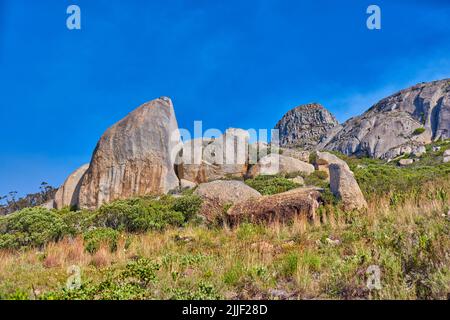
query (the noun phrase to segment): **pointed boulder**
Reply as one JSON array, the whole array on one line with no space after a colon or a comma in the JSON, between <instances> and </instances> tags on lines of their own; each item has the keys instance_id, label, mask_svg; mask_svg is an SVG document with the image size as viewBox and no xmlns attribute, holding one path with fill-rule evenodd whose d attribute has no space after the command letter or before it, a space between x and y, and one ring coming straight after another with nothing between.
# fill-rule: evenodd
<instances>
[{"instance_id":1,"label":"pointed boulder","mask_svg":"<svg viewBox=\"0 0 450 320\"><path fill-rule=\"evenodd\" d=\"M332 193L338 198L342 201L343 209L349 211L354 210L358 210L362 209L367 208L367 203L361 190L352 172L345 166L341 164L335 163L329 164L330 178L330 188Z\"/></svg>"},{"instance_id":2,"label":"pointed boulder","mask_svg":"<svg viewBox=\"0 0 450 320\"><path fill-rule=\"evenodd\" d=\"M83 178L79 198L80 208L95 209L104 203L119 199L148 194L161 194L178 187L179 181L175 173L174 166L175 158L181 146L180 136L172 102L169 98L163 97L142 105L106 131L98 143L93 155L89 168Z\"/></svg>"}]
</instances>

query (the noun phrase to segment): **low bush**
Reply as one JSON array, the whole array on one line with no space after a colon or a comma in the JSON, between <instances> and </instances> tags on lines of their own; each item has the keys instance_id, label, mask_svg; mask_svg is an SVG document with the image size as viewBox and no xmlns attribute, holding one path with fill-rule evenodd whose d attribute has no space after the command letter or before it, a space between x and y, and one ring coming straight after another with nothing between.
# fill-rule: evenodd
<instances>
[{"instance_id":1,"label":"low bush","mask_svg":"<svg viewBox=\"0 0 450 320\"><path fill-rule=\"evenodd\" d=\"M202 201L200 197L195 195L186 195L182 197L180 197L175 199L172 206L172 209L183 214L185 221L189 221L191 219L196 215L200 208L202 204Z\"/></svg>"},{"instance_id":2,"label":"low bush","mask_svg":"<svg viewBox=\"0 0 450 320\"><path fill-rule=\"evenodd\" d=\"M156 272L160 269L160 265L148 259L140 258L130 262L122 269L112 271L106 275L105 279L98 283L87 282L82 284L81 288L69 290L65 288L57 291L49 292L39 297L41 300L92 300L96 299L103 300L139 300L152 298L152 292L149 288L149 285L157 281L157 277Z\"/></svg>"},{"instance_id":3,"label":"low bush","mask_svg":"<svg viewBox=\"0 0 450 320\"><path fill-rule=\"evenodd\" d=\"M246 180L245 183L249 186L258 191L263 195L270 195L284 192L299 187L300 185L284 177L277 175L261 175L251 179Z\"/></svg>"},{"instance_id":4,"label":"low bush","mask_svg":"<svg viewBox=\"0 0 450 320\"><path fill-rule=\"evenodd\" d=\"M198 196L192 195L188 195L177 198L170 196L164 196L158 199L152 198L136 198L125 200L119 200L108 204L104 204L97 212L94 218L94 223L100 227L107 227L119 230L124 230L130 232L144 232L150 230L161 230L169 226L181 226L195 215L199 209L201 204L201 200Z\"/></svg>"},{"instance_id":5,"label":"low bush","mask_svg":"<svg viewBox=\"0 0 450 320\"><path fill-rule=\"evenodd\" d=\"M85 249L88 252L92 254L96 252L100 247L103 244L108 246L111 252L117 251L117 244L120 232L110 228L98 228L85 232L83 236Z\"/></svg>"},{"instance_id":6,"label":"low bush","mask_svg":"<svg viewBox=\"0 0 450 320\"><path fill-rule=\"evenodd\" d=\"M11 248L15 249L27 246L41 246L50 241L56 241L62 238L67 233L68 229L62 218L55 212L39 207L27 208L0 218L0 248Z\"/></svg>"},{"instance_id":7,"label":"low bush","mask_svg":"<svg viewBox=\"0 0 450 320\"><path fill-rule=\"evenodd\" d=\"M413 132L413 135L419 135L425 132L426 130L426 129L422 127L418 127L420 128L416 128Z\"/></svg>"},{"instance_id":8,"label":"low bush","mask_svg":"<svg viewBox=\"0 0 450 320\"><path fill-rule=\"evenodd\" d=\"M71 211L68 209L63 209L58 211L59 215L67 226L67 232L72 236L79 234L81 234L87 230L92 226L93 222L94 213L86 210L80 211Z\"/></svg>"},{"instance_id":9,"label":"low bush","mask_svg":"<svg viewBox=\"0 0 450 320\"><path fill-rule=\"evenodd\" d=\"M327 172L317 170L312 173L304 178L305 184L306 185L312 186L316 186L322 188L326 188L330 185L329 184L327 180L328 176Z\"/></svg>"}]
</instances>

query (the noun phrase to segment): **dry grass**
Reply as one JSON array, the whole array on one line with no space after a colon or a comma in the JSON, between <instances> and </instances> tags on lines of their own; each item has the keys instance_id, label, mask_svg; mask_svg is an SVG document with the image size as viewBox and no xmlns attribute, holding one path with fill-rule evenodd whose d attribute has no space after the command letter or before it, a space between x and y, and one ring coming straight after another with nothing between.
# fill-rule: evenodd
<instances>
[{"instance_id":1,"label":"dry grass","mask_svg":"<svg viewBox=\"0 0 450 320\"><path fill-rule=\"evenodd\" d=\"M214 291L199 298L300 299L320 298L327 299L354 299L359 298L390 299L445 298L450 291L450 241L448 212L449 203L440 199L425 199L425 192L424 199L407 199L403 204L393 207L388 196L370 202L368 211L363 214L346 214L331 206L321 212L320 223L311 223L300 217L291 224L274 223L269 226L262 226L245 224L233 229L225 228L210 229L200 226L190 226L143 234L123 234L119 241L117 250L112 253L106 245L93 254L86 253L81 236L49 244L42 250L32 249L16 252L0 250L0 296L15 298L20 291L32 299L50 291L59 292L64 286L68 276L67 269L73 265L81 267L83 282L100 282L108 271L124 269L128 262L140 257L145 257L160 264L156 282L144 290L147 297L164 299L173 298L193 298L185 292L194 292L200 283L207 283ZM366 268L372 264L379 265L382 271L382 290L369 291L366 286Z\"/></svg>"}]
</instances>

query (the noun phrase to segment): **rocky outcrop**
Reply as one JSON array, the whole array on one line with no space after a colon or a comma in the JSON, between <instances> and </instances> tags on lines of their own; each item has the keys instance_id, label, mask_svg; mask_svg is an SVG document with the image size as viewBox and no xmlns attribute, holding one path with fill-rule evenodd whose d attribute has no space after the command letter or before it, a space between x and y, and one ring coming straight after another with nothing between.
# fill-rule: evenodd
<instances>
[{"instance_id":1,"label":"rocky outcrop","mask_svg":"<svg viewBox=\"0 0 450 320\"><path fill-rule=\"evenodd\" d=\"M164 193L179 186L179 181L175 173L174 167L175 157L179 150L181 142L172 102L169 98L163 97L144 104L107 130L101 138L96 147L89 167L82 180L79 197L79 204L81 208L94 209L104 203L117 199L148 194L157 194Z\"/></svg>"},{"instance_id":2,"label":"rocky outcrop","mask_svg":"<svg viewBox=\"0 0 450 320\"><path fill-rule=\"evenodd\" d=\"M72 173L66 180L62 186L57 191L54 198L55 206L57 209L61 209L64 207L78 207L79 203L79 194L81 186L81 182L84 175L89 168L89 164L85 164Z\"/></svg>"},{"instance_id":3,"label":"rocky outcrop","mask_svg":"<svg viewBox=\"0 0 450 320\"><path fill-rule=\"evenodd\" d=\"M362 209L367 207L367 203L353 174L348 168L341 164L334 163L329 165L330 179L330 187L331 191L336 197L342 201L343 209L348 210Z\"/></svg>"},{"instance_id":4,"label":"rocky outcrop","mask_svg":"<svg viewBox=\"0 0 450 320\"><path fill-rule=\"evenodd\" d=\"M52 199L46 202L39 206L45 209L52 210L50 209L55 209L56 207L55 201L56 200Z\"/></svg>"},{"instance_id":5,"label":"rocky outcrop","mask_svg":"<svg viewBox=\"0 0 450 320\"><path fill-rule=\"evenodd\" d=\"M299 147L306 150L313 149L323 140L327 138L328 131L340 125L333 115L320 104L313 103L310 104L299 106L287 112L276 125L275 128L279 130L279 134L280 146L285 147Z\"/></svg>"},{"instance_id":6,"label":"rocky outcrop","mask_svg":"<svg viewBox=\"0 0 450 320\"><path fill-rule=\"evenodd\" d=\"M413 164L414 160L412 159L403 159L399 160L398 164L403 167L406 166Z\"/></svg>"},{"instance_id":7,"label":"rocky outcrop","mask_svg":"<svg viewBox=\"0 0 450 320\"><path fill-rule=\"evenodd\" d=\"M443 162L445 163L449 163L450 161L450 149L446 150L445 150L443 154Z\"/></svg>"},{"instance_id":8,"label":"rocky outcrop","mask_svg":"<svg viewBox=\"0 0 450 320\"><path fill-rule=\"evenodd\" d=\"M319 206L319 202L321 197L321 193L319 189L315 188L298 188L286 192L273 195L266 196L237 203L228 210L227 215L227 220L230 225L235 225L241 222L252 222L256 223L263 222L272 222L276 221L283 222L287 222L291 221L298 216L304 216L313 221L316 219L316 210Z\"/></svg>"},{"instance_id":9,"label":"rocky outcrop","mask_svg":"<svg viewBox=\"0 0 450 320\"><path fill-rule=\"evenodd\" d=\"M310 159L310 151L297 149L298 148L280 148L280 153L281 155L289 157L294 158L301 161L309 163Z\"/></svg>"},{"instance_id":10,"label":"rocky outcrop","mask_svg":"<svg viewBox=\"0 0 450 320\"><path fill-rule=\"evenodd\" d=\"M285 174L300 173L304 175L308 175L314 172L314 166L310 164L291 157L287 157L283 155L274 154L270 154L270 155L263 157L256 165L252 166L249 172L248 177L255 177L259 175L266 175Z\"/></svg>"},{"instance_id":11,"label":"rocky outcrop","mask_svg":"<svg viewBox=\"0 0 450 320\"><path fill-rule=\"evenodd\" d=\"M232 205L236 203L250 199L254 200L262 196L261 194L241 181L229 180L219 180L211 182L200 184L194 192L197 195L203 200L201 209L200 209L199 214L204 216L209 222L213 222L218 217L222 216L224 212L224 206L228 205Z\"/></svg>"},{"instance_id":12,"label":"rocky outcrop","mask_svg":"<svg viewBox=\"0 0 450 320\"><path fill-rule=\"evenodd\" d=\"M329 165L332 164L339 164L343 166L348 170L350 171L350 169L347 164L346 162L334 155L328 152L323 152L317 151L315 155L314 165L317 170L323 171L327 173L328 177L330 176L329 171Z\"/></svg>"},{"instance_id":13,"label":"rocky outcrop","mask_svg":"<svg viewBox=\"0 0 450 320\"><path fill-rule=\"evenodd\" d=\"M394 94L380 101L362 115L348 120L343 126L323 148L330 150L335 150L349 155L366 156L389 159L400 155L403 149L419 147L434 140L450 138L450 79L426 83L422 83Z\"/></svg>"},{"instance_id":14,"label":"rocky outcrop","mask_svg":"<svg viewBox=\"0 0 450 320\"><path fill-rule=\"evenodd\" d=\"M232 128L225 131L225 134L215 139L196 139L188 141L183 145L183 149L179 156L179 160L176 167L179 178L188 180L193 182L200 183L226 178L243 178L248 169L249 145L249 134L246 130Z\"/></svg>"}]
</instances>

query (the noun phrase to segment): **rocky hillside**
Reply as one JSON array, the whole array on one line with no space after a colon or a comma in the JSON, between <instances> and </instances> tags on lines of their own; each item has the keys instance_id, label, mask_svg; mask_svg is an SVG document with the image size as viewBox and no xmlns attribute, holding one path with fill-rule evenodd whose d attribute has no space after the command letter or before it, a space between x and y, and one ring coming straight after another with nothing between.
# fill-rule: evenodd
<instances>
[{"instance_id":1,"label":"rocky hillside","mask_svg":"<svg viewBox=\"0 0 450 320\"><path fill-rule=\"evenodd\" d=\"M44 206L48 208L74 207L92 210L115 200L147 195L172 193L216 180L255 178L260 175L287 174L307 176L322 168L322 163L309 163L310 151L330 150L340 152L346 155L367 156L391 160L402 154L415 155L409 159L402 159L405 165L420 160L420 155L427 151L425 146L435 140L444 140L450 137L450 79L427 83L423 83L397 93L380 101L362 115L351 119L340 125L333 115L320 104L310 104L294 108L285 114L275 127L280 130L280 143L283 148L274 154L267 144L249 142L249 132L241 129L229 129L221 136L214 139L181 141L172 100L166 97L159 98L142 105L106 131L100 139L90 162L73 172L59 189L54 199ZM331 185L335 187L334 193L343 199L345 192L339 195L338 187L342 181L350 179L350 175L335 168ZM325 164L336 162L325 159ZM364 203L362 198L357 203ZM353 199L348 198L350 204Z\"/></svg>"},{"instance_id":2,"label":"rocky hillside","mask_svg":"<svg viewBox=\"0 0 450 320\"><path fill-rule=\"evenodd\" d=\"M329 132L337 127L339 128L339 124L333 115L320 104L313 103L310 104L299 106L287 112L277 124L274 128L279 130L280 134L280 145L286 147L298 147L304 149L313 149L317 144L325 139Z\"/></svg>"},{"instance_id":3,"label":"rocky hillside","mask_svg":"<svg viewBox=\"0 0 450 320\"><path fill-rule=\"evenodd\" d=\"M334 150L348 155L367 156L376 158L391 159L405 153L416 152L432 141L450 138L450 79L445 79L428 83L422 83L396 93L382 100L361 115L350 119L340 126L333 122L324 126L322 122L310 117L311 112L309 105L296 108L288 112L275 127L280 129L281 142L285 145L294 145L315 149ZM310 135L318 136L314 130L311 134L307 128L318 126L319 139L310 139ZM335 119L326 111L321 111L321 114L327 114L329 119Z\"/></svg>"}]
</instances>

